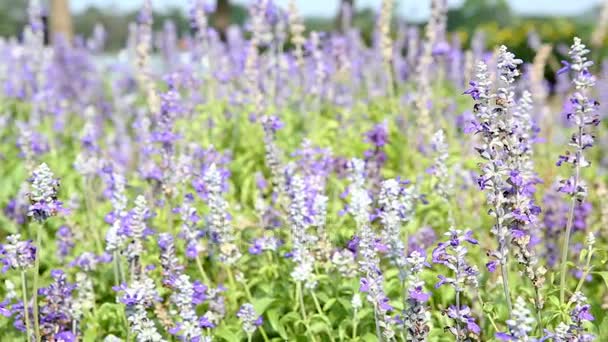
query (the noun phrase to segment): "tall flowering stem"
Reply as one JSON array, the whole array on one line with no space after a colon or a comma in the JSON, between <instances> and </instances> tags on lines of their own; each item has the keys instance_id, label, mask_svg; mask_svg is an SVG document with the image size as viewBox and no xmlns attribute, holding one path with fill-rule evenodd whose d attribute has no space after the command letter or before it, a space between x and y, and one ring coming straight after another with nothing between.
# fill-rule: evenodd
<instances>
[{"instance_id":1,"label":"tall flowering stem","mask_svg":"<svg viewBox=\"0 0 608 342\"><path fill-rule=\"evenodd\" d=\"M44 227L44 223L47 219L60 213L66 211L63 207L61 202L57 200L57 195L60 185L59 180L54 178L54 174L44 162L34 171L31 180L31 192L29 195L31 205L28 210L28 216L32 217L42 225L36 231L36 245L38 252L35 260L33 284L33 303L34 327L37 341L41 341L38 314L38 305L37 301L38 295L38 288L39 268L41 255L40 251L41 245L41 232Z\"/></svg>"},{"instance_id":2,"label":"tall flowering stem","mask_svg":"<svg viewBox=\"0 0 608 342\"><path fill-rule=\"evenodd\" d=\"M32 331L30 326L29 309L27 296L26 273L27 269L32 268L36 262L37 258L37 247L32 245L31 241L21 241L19 234L7 236L8 244L0 245L0 261L3 265L2 269L2 273L6 272L9 269L16 269L20 270L21 278L24 318L26 325L26 341L29 342L32 335Z\"/></svg>"},{"instance_id":3,"label":"tall flowering stem","mask_svg":"<svg viewBox=\"0 0 608 342\"><path fill-rule=\"evenodd\" d=\"M481 189L487 190L487 202L491 209L490 215L495 217L496 221L491 231L498 240L498 250L488 253L494 259L488 263L488 269L493 272L500 263L505 298L510 315L512 308L508 276L508 265L509 247L511 235L510 227L514 217L513 202L513 191L507 191L514 182L513 177L519 173L518 165L514 161L518 155L514 151L519 150L519 146L512 146L514 133L516 126L513 121L514 93L513 83L520 74L517 66L523 62L509 52L505 46L500 46L497 61L500 83L497 93L492 92L492 81L486 64L480 60L477 66L476 80L469 83L473 86L465 92L475 100L474 110L476 117L474 132L481 134L482 145L475 148L479 154L486 162L481 164L482 172L478 179L478 183Z\"/></svg>"},{"instance_id":4,"label":"tall flowering stem","mask_svg":"<svg viewBox=\"0 0 608 342\"><path fill-rule=\"evenodd\" d=\"M426 262L424 256L418 251L413 251L406 260L410 271L408 278L408 295L403 316L403 324L407 334L407 341L422 342L427 340L430 329L430 314L427 303L430 297L428 293L424 292L424 282L420 276Z\"/></svg>"},{"instance_id":5,"label":"tall flowering stem","mask_svg":"<svg viewBox=\"0 0 608 342\"><path fill-rule=\"evenodd\" d=\"M359 247L360 259L359 264L362 277L360 281L360 291L366 293L368 301L373 305L376 324L376 334L379 341L392 340L394 336L393 324L388 314L393 309L389 303L389 299L384 292L382 272L380 268L380 261L376 249L376 238L369 221L370 212L372 201L365 186L364 163L361 159L353 159L351 162L351 184L349 190L351 196L349 210L356 223L359 237Z\"/></svg>"},{"instance_id":6,"label":"tall flowering stem","mask_svg":"<svg viewBox=\"0 0 608 342\"><path fill-rule=\"evenodd\" d=\"M571 59L571 63L563 61L564 67L558 71L558 74L571 71L574 75L572 82L576 88L570 99L572 106L572 111L566 114L568 121L574 125L575 130L568 145L573 147L573 153L567 150L565 155L560 155L557 166L567 163L571 164L575 167L574 175L567 179L560 181L561 185L558 191L569 195L571 200L567 224L561 252L562 257L560 270L560 303L565 304L566 277L569 245L573 222L576 203L582 203L587 196L587 188L584 182L580 177L581 168L589 167L590 163L585 159L584 150L593 146L594 138L589 128L597 125L601 122L597 110L600 104L589 97L590 90L594 87L596 79L588 69L594 64L585 57L590 52L577 36L570 48L569 55Z\"/></svg>"},{"instance_id":7,"label":"tall flowering stem","mask_svg":"<svg viewBox=\"0 0 608 342\"><path fill-rule=\"evenodd\" d=\"M476 266L472 266L467 262L466 257L468 250L465 245L465 242L473 245L477 245L478 241L472 237L472 231L463 231L452 228L444 234L450 239L448 241L439 243L432 253L432 263L444 265L453 273L453 277L447 277L443 275L438 276L439 280L436 284L435 289L447 284L456 291L455 306L450 307L446 312L447 316L455 321L455 327L446 328L455 336L457 341L465 341L468 334L479 335L480 329L475 320L471 315L471 311L469 307L465 305L461 305L461 295L465 290L467 285L475 289L478 289L478 276L479 272Z\"/></svg>"}]
</instances>

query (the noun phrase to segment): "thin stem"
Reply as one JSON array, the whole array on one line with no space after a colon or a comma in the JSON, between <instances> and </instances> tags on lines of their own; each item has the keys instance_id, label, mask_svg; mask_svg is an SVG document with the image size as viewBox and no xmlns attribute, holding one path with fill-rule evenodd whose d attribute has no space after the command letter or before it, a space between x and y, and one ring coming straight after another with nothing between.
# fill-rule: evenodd
<instances>
[{"instance_id":1,"label":"thin stem","mask_svg":"<svg viewBox=\"0 0 608 342\"><path fill-rule=\"evenodd\" d=\"M115 281L115 285L118 286L121 284L120 273L119 260L119 256L118 252L114 251L113 254L113 268Z\"/></svg>"},{"instance_id":2,"label":"thin stem","mask_svg":"<svg viewBox=\"0 0 608 342\"><path fill-rule=\"evenodd\" d=\"M493 327L495 331L495 332L499 332L499 330L494 320L490 314L488 314L487 317L490 321L490 322ZM477 296L478 300L482 306L482 308L483 310L484 302L479 291L477 291Z\"/></svg>"},{"instance_id":3,"label":"thin stem","mask_svg":"<svg viewBox=\"0 0 608 342\"><path fill-rule=\"evenodd\" d=\"M576 201L576 197L572 197L571 201L567 225L566 228L566 233L564 237L564 241L562 247L562 257L560 275L560 303L562 306L565 302L565 297L566 279L569 244L573 222L574 212ZM576 194L580 177L580 164L582 151L577 147L575 165L575 175L573 187L576 196ZM582 140L583 130L582 126L579 126L578 131L578 146L581 146Z\"/></svg>"},{"instance_id":4,"label":"thin stem","mask_svg":"<svg viewBox=\"0 0 608 342\"><path fill-rule=\"evenodd\" d=\"M374 318L376 330L376 334L378 341L382 342L383 340L382 334L380 328L380 326L378 316L378 312L377 305L378 304L374 303Z\"/></svg>"},{"instance_id":5,"label":"thin stem","mask_svg":"<svg viewBox=\"0 0 608 342\"><path fill-rule=\"evenodd\" d=\"M29 315L29 306L27 296L26 276L24 270L21 271L22 294L25 321L26 325L26 341L29 342L30 340L31 335L31 331Z\"/></svg>"},{"instance_id":6,"label":"thin stem","mask_svg":"<svg viewBox=\"0 0 608 342\"><path fill-rule=\"evenodd\" d=\"M357 336L358 315L358 311L355 307L353 315L353 324L352 339L355 340Z\"/></svg>"},{"instance_id":7,"label":"thin stem","mask_svg":"<svg viewBox=\"0 0 608 342\"><path fill-rule=\"evenodd\" d=\"M574 293L579 292L582 287L588 275L591 271L593 267L592 265L591 267L591 259L593 255L594 249L590 249L588 253L587 254L586 263L583 270L583 273L575 289Z\"/></svg>"},{"instance_id":8,"label":"thin stem","mask_svg":"<svg viewBox=\"0 0 608 342\"><path fill-rule=\"evenodd\" d=\"M301 282L297 282L296 289L297 296L299 301L301 313L303 319L306 323L306 333L308 334L312 341L316 341L316 338L311 333L309 327L309 323L304 303L304 299L303 295L302 284Z\"/></svg>"},{"instance_id":9,"label":"thin stem","mask_svg":"<svg viewBox=\"0 0 608 342\"><path fill-rule=\"evenodd\" d=\"M103 252L103 248L99 234L101 232L93 227L94 222L93 211L94 205L90 202L93 197L92 193L90 190L90 185L86 177L83 182L85 190L85 202L87 217L87 223L88 229L93 236L96 247L99 253Z\"/></svg>"},{"instance_id":10,"label":"thin stem","mask_svg":"<svg viewBox=\"0 0 608 342\"><path fill-rule=\"evenodd\" d=\"M459 342L460 340L461 332L460 313L460 291L456 290L456 310L457 314L456 319L456 328L457 332L456 341Z\"/></svg>"},{"instance_id":11,"label":"thin stem","mask_svg":"<svg viewBox=\"0 0 608 342\"><path fill-rule=\"evenodd\" d=\"M329 321L328 317L327 317L323 311L317 298L315 294L314 290L310 290L311 294L317 310L318 314L324 317ZM329 328L328 326L327 331L328 336L332 342L335 341L333 337L332 332L330 326Z\"/></svg>"},{"instance_id":12,"label":"thin stem","mask_svg":"<svg viewBox=\"0 0 608 342\"><path fill-rule=\"evenodd\" d=\"M566 274L567 272L567 266L569 247L569 243L573 221L574 211L576 199L575 201L574 197L571 201L566 229L562 247L562 258L560 270L560 303L562 306L565 302Z\"/></svg>"},{"instance_id":13,"label":"thin stem","mask_svg":"<svg viewBox=\"0 0 608 342\"><path fill-rule=\"evenodd\" d=\"M297 284L296 291L300 307L303 320L307 321L308 320L307 318L306 311L305 309L303 296L301 282L298 282Z\"/></svg>"},{"instance_id":14,"label":"thin stem","mask_svg":"<svg viewBox=\"0 0 608 342\"><path fill-rule=\"evenodd\" d=\"M512 308L512 306L509 286L508 269L508 255L504 255L504 263L501 263L501 269L503 288L504 293L507 304L507 306L509 317L511 316Z\"/></svg>"},{"instance_id":15,"label":"thin stem","mask_svg":"<svg viewBox=\"0 0 608 342\"><path fill-rule=\"evenodd\" d=\"M41 224L41 227L38 228L36 232L36 245L37 251L35 261L34 273L33 278L33 317L36 340L38 342L42 341L41 340L39 325L38 312L38 302L37 298L38 292L38 283L40 263L41 253L41 232L44 228L44 224Z\"/></svg>"},{"instance_id":16,"label":"thin stem","mask_svg":"<svg viewBox=\"0 0 608 342\"><path fill-rule=\"evenodd\" d=\"M200 274L206 284L210 285L210 282L208 277L203 267L200 257L197 252L196 259L196 263Z\"/></svg>"},{"instance_id":17,"label":"thin stem","mask_svg":"<svg viewBox=\"0 0 608 342\"><path fill-rule=\"evenodd\" d=\"M542 336L544 330L543 327L542 319L541 304L540 306L541 300L539 290L538 288L535 288L535 306L536 310L538 327L539 332Z\"/></svg>"}]
</instances>

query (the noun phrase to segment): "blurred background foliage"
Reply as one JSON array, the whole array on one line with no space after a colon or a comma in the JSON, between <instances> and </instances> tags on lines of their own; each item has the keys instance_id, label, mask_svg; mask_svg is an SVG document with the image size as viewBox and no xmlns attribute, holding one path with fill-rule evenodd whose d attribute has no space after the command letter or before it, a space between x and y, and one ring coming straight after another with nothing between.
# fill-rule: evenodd
<instances>
[{"instance_id":1,"label":"blurred background foliage","mask_svg":"<svg viewBox=\"0 0 608 342\"><path fill-rule=\"evenodd\" d=\"M597 23L600 10L599 5L577 16L553 16L537 17L516 13L511 9L507 0L465 0L460 7L450 9L448 16L448 30L459 35L464 46L470 46L471 41L477 31L483 31L487 47L491 47L501 44L507 45L520 57L529 62L536 53L529 43L529 38L532 33L536 33L542 42L551 44L555 47L570 42L575 32L584 39L588 39ZM84 10L71 14L75 36L90 36L96 24L102 24L107 32L106 50L115 51L124 46L128 35L129 23L135 22L137 11L126 12L107 7L90 6ZM0 1L0 37L19 37L26 20L26 1ZM246 25L248 12L245 6L226 0L218 0L215 12L212 16L212 24L221 31L228 23L232 25ZM179 34L183 35L191 30L187 10L184 6L176 6L155 12L154 30L161 30L165 21L170 20L174 23ZM377 11L376 7L357 10L353 18L353 25L359 28L368 42L371 41ZM336 28L338 12L335 17L306 17L306 28L310 31L330 31ZM397 17L395 26L403 24L424 26L423 22L405 22ZM607 55L606 39L601 45L601 55ZM342 2L353 3L357 0L342 0ZM559 54L560 48L553 52Z\"/></svg>"}]
</instances>

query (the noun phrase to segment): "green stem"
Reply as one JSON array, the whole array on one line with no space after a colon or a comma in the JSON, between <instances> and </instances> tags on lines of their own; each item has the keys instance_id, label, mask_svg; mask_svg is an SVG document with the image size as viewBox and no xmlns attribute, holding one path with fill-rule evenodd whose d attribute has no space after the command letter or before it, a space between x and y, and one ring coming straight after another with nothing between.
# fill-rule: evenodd
<instances>
[{"instance_id":1,"label":"green stem","mask_svg":"<svg viewBox=\"0 0 608 342\"><path fill-rule=\"evenodd\" d=\"M121 284L120 278L119 263L119 255L115 250L113 253L113 268L115 281L115 285L118 286Z\"/></svg>"},{"instance_id":2,"label":"green stem","mask_svg":"<svg viewBox=\"0 0 608 342\"><path fill-rule=\"evenodd\" d=\"M302 317L305 322L306 326L306 332L309 336L312 341L316 341L316 338L312 335L310 331L308 318L306 314L306 309L305 309L303 293L302 287L302 283L298 282L296 287L296 291L300 306L301 313Z\"/></svg>"},{"instance_id":3,"label":"green stem","mask_svg":"<svg viewBox=\"0 0 608 342\"><path fill-rule=\"evenodd\" d=\"M537 321L539 329L539 334L542 335L544 330L542 320L541 303L541 299L539 291L539 289L535 287L535 305L536 309Z\"/></svg>"},{"instance_id":4,"label":"green stem","mask_svg":"<svg viewBox=\"0 0 608 342\"><path fill-rule=\"evenodd\" d=\"M499 332L499 331L496 324L494 320L490 314L487 315L487 316L489 320L495 331L495 332ZM483 310L484 302L479 291L477 293L478 302L479 301Z\"/></svg>"},{"instance_id":5,"label":"green stem","mask_svg":"<svg viewBox=\"0 0 608 342\"><path fill-rule=\"evenodd\" d=\"M562 247L562 256L560 276L560 303L563 307L565 300L566 278L569 244L573 221L576 197L572 196L566 230ZM575 168L575 176L573 186L574 191L577 192L578 190L580 175L580 164L582 153L582 149L577 149L576 153ZM583 131L582 126L579 126L578 131L578 145L581 146Z\"/></svg>"},{"instance_id":6,"label":"green stem","mask_svg":"<svg viewBox=\"0 0 608 342\"><path fill-rule=\"evenodd\" d=\"M210 286L211 284L200 259L200 257L197 252L196 261L196 263L201 276L206 284Z\"/></svg>"},{"instance_id":7,"label":"green stem","mask_svg":"<svg viewBox=\"0 0 608 342\"><path fill-rule=\"evenodd\" d=\"M37 251L35 261L33 280L33 317L36 340L38 342L42 341L41 340L39 325L38 312L38 303L37 299L38 291L38 284L40 263L41 253L41 232L44 228L44 224L42 224L36 232L36 245Z\"/></svg>"},{"instance_id":8,"label":"green stem","mask_svg":"<svg viewBox=\"0 0 608 342\"><path fill-rule=\"evenodd\" d=\"M31 335L31 331L29 315L29 308L27 296L26 276L24 270L21 271L22 294L22 295L24 310L24 314L26 326L26 341L29 342L30 340Z\"/></svg>"},{"instance_id":9,"label":"green stem","mask_svg":"<svg viewBox=\"0 0 608 342\"><path fill-rule=\"evenodd\" d=\"M353 318L353 325L352 338L354 341L357 337L358 316L358 310L356 309L354 309Z\"/></svg>"},{"instance_id":10,"label":"green stem","mask_svg":"<svg viewBox=\"0 0 608 342\"><path fill-rule=\"evenodd\" d=\"M327 321L330 321L328 317L327 317L322 309L318 300L313 290L310 291L318 313L320 315L327 319ZM328 326L327 331L328 336L332 342L335 341L333 337L331 327L329 327Z\"/></svg>"},{"instance_id":11,"label":"green stem","mask_svg":"<svg viewBox=\"0 0 608 342\"><path fill-rule=\"evenodd\" d=\"M90 190L89 182L85 178L84 182L85 194L85 201L87 220L88 231L90 232L94 239L95 244L97 249L99 253L103 252L103 247L101 242L100 233L93 225L95 220L93 216L93 209L94 207L90 200L93 198L92 192Z\"/></svg>"},{"instance_id":12,"label":"green stem","mask_svg":"<svg viewBox=\"0 0 608 342\"><path fill-rule=\"evenodd\" d=\"M560 270L560 303L562 306L565 302L566 277L567 269L568 253L569 247L569 243L573 221L574 211L576 199L575 201L574 197L571 201L565 235L562 247L562 258ZM576 186L576 180L575 182L575 188Z\"/></svg>"}]
</instances>

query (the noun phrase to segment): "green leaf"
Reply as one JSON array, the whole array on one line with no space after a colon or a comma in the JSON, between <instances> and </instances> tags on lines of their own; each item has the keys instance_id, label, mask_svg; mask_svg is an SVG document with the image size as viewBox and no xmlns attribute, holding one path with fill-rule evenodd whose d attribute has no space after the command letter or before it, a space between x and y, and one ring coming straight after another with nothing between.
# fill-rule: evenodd
<instances>
[{"instance_id":1,"label":"green leaf","mask_svg":"<svg viewBox=\"0 0 608 342\"><path fill-rule=\"evenodd\" d=\"M256 313L260 314L258 315L262 315L266 312L267 308L276 300L274 298L264 297L262 298L253 300L253 305L255 309Z\"/></svg>"},{"instance_id":2,"label":"green leaf","mask_svg":"<svg viewBox=\"0 0 608 342\"><path fill-rule=\"evenodd\" d=\"M233 332L226 326L219 326L215 331L214 335L215 337L219 337L227 341L231 342L235 341L236 342L241 340L239 336Z\"/></svg>"},{"instance_id":3,"label":"green leaf","mask_svg":"<svg viewBox=\"0 0 608 342\"><path fill-rule=\"evenodd\" d=\"M274 309L273 310L269 310L266 314L269 322L272 327L283 339L287 340L288 336L285 330L280 321L279 316L278 310Z\"/></svg>"},{"instance_id":4,"label":"green leaf","mask_svg":"<svg viewBox=\"0 0 608 342\"><path fill-rule=\"evenodd\" d=\"M323 311L327 311L328 310L336 303L336 299L334 298L330 298L323 306Z\"/></svg>"},{"instance_id":5,"label":"green leaf","mask_svg":"<svg viewBox=\"0 0 608 342\"><path fill-rule=\"evenodd\" d=\"M604 317L598 329L598 336L608 336L608 317Z\"/></svg>"},{"instance_id":6,"label":"green leaf","mask_svg":"<svg viewBox=\"0 0 608 342\"><path fill-rule=\"evenodd\" d=\"M604 281L605 284L608 288L608 271L597 271L592 273L597 274L601 276Z\"/></svg>"},{"instance_id":7,"label":"green leaf","mask_svg":"<svg viewBox=\"0 0 608 342\"><path fill-rule=\"evenodd\" d=\"M372 342L377 342L378 340L377 336L374 334L368 332L363 337L362 335L362 339L365 341Z\"/></svg>"}]
</instances>

